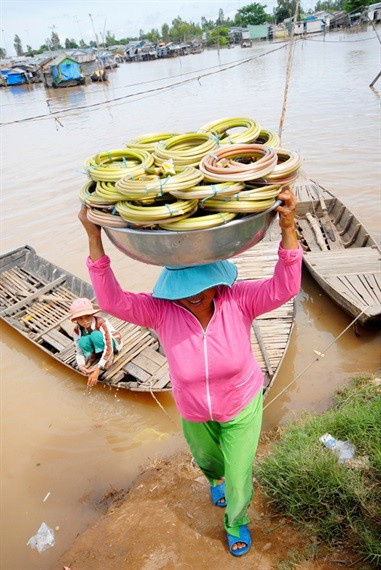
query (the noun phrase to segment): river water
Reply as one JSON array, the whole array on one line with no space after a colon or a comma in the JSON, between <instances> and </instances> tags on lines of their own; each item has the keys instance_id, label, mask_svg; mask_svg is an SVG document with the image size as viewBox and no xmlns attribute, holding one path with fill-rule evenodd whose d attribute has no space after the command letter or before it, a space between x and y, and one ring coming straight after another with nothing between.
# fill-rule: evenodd
<instances>
[{"instance_id":1,"label":"river water","mask_svg":"<svg viewBox=\"0 0 381 570\"><path fill-rule=\"evenodd\" d=\"M109 74L109 84L46 91L42 84L2 89L2 122L44 114L50 110L60 116L62 127L51 118L2 126L2 251L6 251L29 243L43 256L86 280L86 241L75 215L79 207L77 193L85 178L81 167L86 157L103 150L121 147L128 138L147 132L192 130L217 117L240 115L255 117L266 129L277 129L282 103L288 50L282 49L220 73L167 90L146 93L153 89L217 69L221 65L264 53L279 45L257 44L252 48L212 51L176 59L124 65ZM178 418L170 394L159 396L170 420L148 395L116 394L100 386L87 395L83 381L27 342L5 325L2 337L2 456L3 478L2 509L2 570L48 569L81 530L98 517L103 508L100 499L112 487L125 489L149 460L178 450L183 443ZM379 170L376 162L380 144L378 124L381 82L372 91L368 86L379 70L379 45L372 32L327 34L296 44L283 137L284 146L301 150L308 175L336 193L364 220L368 228L379 236ZM271 429L305 409L320 411L327 406L335 388L360 371L374 371L380 365L379 338L375 332L362 330L357 338L350 329L317 365L264 413L264 428ZM296 324L291 343L270 398L277 393L303 368L349 324L350 318L337 308L306 275L297 302ZM128 259L106 242L117 275L124 287L134 291L151 290L159 270ZM40 556L25 545L44 520L51 527L58 527L55 547ZM62 109L89 105L143 91L147 92L105 105L61 113Z\"/></svg>"}]
</instances>

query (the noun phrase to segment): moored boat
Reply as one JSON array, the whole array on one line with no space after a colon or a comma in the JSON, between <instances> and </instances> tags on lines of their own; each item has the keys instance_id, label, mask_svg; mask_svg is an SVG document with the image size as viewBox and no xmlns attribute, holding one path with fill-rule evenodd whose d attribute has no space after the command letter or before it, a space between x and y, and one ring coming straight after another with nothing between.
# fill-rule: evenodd
<instances>
[{"instance_id":1,"label":"moored boat","mask_svg":"<svg viewBox=\"0 0 381 570\"><path fill-rule=\"evenodd\" d=\"M73 300L78 297L94 298L94 291L90 284L38 255L32 247L27 245L0 256L0 317L7 323L39 348L75 372L81 374L76 366L72 335L73 325L69 319L69 308ZM124 345L120 353L116 355L113 365L99 377L99 381L112 387L144 392L169 391L171 386L167 362L154 332L107 315L114 327L122 333ZM264 389L265 394L274 382L290 340L295 318L295 303L293 298L280 308L260 316L253 322L251 339L253 351L263 371L265 380ZM271 278L277 258L278 241L264 241L249 250L232 259L238 267L238 280Z\"/></svg>"},{"instance_id":2,"label":"moored boat","mask_svg":"<svg viewBox=\"0 0 381 570\"><path fill-rule=\"evenodd\" d=\"M363 325L381 320L381 251L375 240L355 214L333 194L313 181L295 184L294 190L298 199L296 224L304 252L303 261L311 275L328 295L345 311L353 317L359 317L358 321Z\"/></svg>"}]
</instances>

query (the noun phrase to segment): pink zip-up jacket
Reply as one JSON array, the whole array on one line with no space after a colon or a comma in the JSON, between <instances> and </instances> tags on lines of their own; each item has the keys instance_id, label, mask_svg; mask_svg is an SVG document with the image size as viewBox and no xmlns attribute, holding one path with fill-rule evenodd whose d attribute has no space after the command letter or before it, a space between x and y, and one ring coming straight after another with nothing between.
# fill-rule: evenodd
<instances>
[{"instance_id":1,"label":"pink zip-up jacket","mask_svg":"<svg viewBox=\"0 0 381 570\"><path fill-rule=\"evenodd\" d=\"M279 258L272 278L265 280L236 282L231 289L227 286L219 286L214 301L215 311L205 331L192 313L174 301L153 298L152 294L123 292L111 269L109 256L104 256L95 262L88 258L87 263L98 303L101 309L119 318L156 331L163 347L169 364L173 395L180 414L189 421L202 422L213 420L224 423L234 417L249 404L263 386L263 373L252 352L250 337L251 326L253 319L282 305L300 291L302 252L300 244L297 250L286 250L279 246Z\"/></svg>"}]
</instances>

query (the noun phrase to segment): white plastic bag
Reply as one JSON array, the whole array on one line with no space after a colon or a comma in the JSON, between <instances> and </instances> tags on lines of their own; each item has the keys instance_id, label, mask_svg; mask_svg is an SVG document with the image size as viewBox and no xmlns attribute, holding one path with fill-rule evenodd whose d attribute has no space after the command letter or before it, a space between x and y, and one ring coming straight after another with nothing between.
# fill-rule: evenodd
<instances>
[{"instance_id":1,"label":"white plastic bag","mask_svg":"<svg viewBox=\"0 0 381 570\"><path fill-rule=\"evenodd\" d=\"M35 548L40 553L55 545L55 537L54 530L47 526L43 521L36 535L32 536L29 540L27 544L31 546L31 548Z\"/></svg>"}]
</instances>

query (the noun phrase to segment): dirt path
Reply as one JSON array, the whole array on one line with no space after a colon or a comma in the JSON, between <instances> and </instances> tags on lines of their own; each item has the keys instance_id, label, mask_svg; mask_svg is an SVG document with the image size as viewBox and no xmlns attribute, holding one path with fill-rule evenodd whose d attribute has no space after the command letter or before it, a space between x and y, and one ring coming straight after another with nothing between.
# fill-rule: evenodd
<instances>
[{"instance_id":1,"label":"dirt path","mask_svg":"<svg viewBox=\"0 0 381 570\"><path fill-rule=\"evenodd\" d=\"M77 537L73 544L56 565L56 570L68 567L72 570L153 570L166 569L229 570L236 567L241 570L268 569L288 570L295 569L342 569L351 565L355 559L351 553L319 549L316 556L316 544L293 527L289 522L272 511L260 491L256 490L255 497L249 511L253 543L250 553L241 558L233 558L227 549L223 520L224 510L212 506L207 481L192 463L190 455L186 452L171 459L162 461L146 470L138 479L130 491L114 499L107 513L93 526Z\"/></svg>"}]
</instances>

